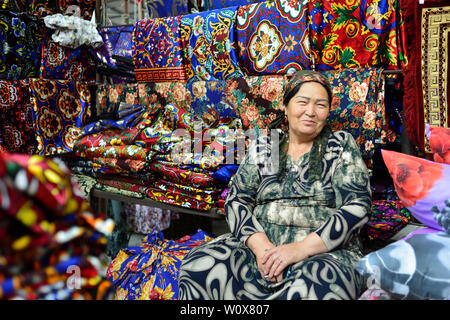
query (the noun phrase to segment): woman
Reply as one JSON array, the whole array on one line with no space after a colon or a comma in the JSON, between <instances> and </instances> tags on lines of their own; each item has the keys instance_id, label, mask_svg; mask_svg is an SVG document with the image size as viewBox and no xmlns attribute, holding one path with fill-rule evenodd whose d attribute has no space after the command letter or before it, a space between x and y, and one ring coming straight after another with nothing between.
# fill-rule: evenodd
<instances>
[{"instance_id":1,"label":"woman","mask_svg":"<svg viewBox=\"0 0 450 320\"><path fill-rule=\"evenodd\" d=\"M290 79L285 88L283 100L285 108L285 128L278 145L267 143L269 137L260 137L248 151L231 183L225 207L228 222L231 232L193 250L183 259L179 279L179 299L356 299L362 292L363 282L352 267L362 256L360 241L357 235L367 219L367 213L371 203L371 195L367 170L354 139L349 133L342 131L332 132L327 123L332 95L329 83L320 73L312 71L299 71ZM273 155L279 151L279 164L277 170L262 170L261 157ZM270 149L268 155L265 150L269 145ZM272 123L276 127L280 121Z\"/></svg>"}]
</instances>

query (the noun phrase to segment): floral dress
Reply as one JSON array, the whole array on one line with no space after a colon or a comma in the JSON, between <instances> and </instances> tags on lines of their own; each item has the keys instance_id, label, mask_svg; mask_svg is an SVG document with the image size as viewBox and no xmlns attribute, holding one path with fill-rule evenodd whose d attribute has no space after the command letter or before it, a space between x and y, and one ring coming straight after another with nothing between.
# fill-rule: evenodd
<instances>
[{"instance_id":1,"label":"floral dress","mask_svg":"<svg viewBox=\"0 0 450 320\"><path fill-rule=\"evenodd\" d=\"M214 240L191 251L183 260L179 276L179 299L357 299L364 288L363 279L352 268L362 256L359 230L368 220L367 214L371 204L371 197L368 172L353 137L345 131L337 131L330 134L324 158L321 179L312 183L308 182L308 169L309 153L302 156L295 162L288 156L286 166L286 176L279 181L274 170L266 170L267 158L271 156L269 137L261 137L250 147L242 164L232 180L225 207L227 219L231 232L220 236ZM271 242L277 245L303 240L310 232L316 232L328 248L330 252L316 255L285 268L282 282L272 283L264 279L258 270L255 256L245 244L246 239L255 232L265 232Z\"/></svg>"}]
</instances>

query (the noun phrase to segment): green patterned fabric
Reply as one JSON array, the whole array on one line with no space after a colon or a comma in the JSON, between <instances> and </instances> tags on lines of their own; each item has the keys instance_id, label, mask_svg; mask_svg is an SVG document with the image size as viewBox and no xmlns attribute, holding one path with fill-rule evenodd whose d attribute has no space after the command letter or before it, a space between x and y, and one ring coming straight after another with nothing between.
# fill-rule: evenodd
<instances>
[{"instance_id":1,"label":"green patterned fabric","mask_svg":"<svg viewBox=\"0 0 450 320\"><path fill-rule=\"evenodd\" d=\"M308 179L309 152L302 156L294 163L292 158L288 157L285 176L281 179L277 178L277 168L267 166L270 155L270 142L267 136L261 136L249 150L244 161L232 180L225 207L227 219L231 232L195 249L184 258L180 273L180 298L189 299L355 299L361 294L362 286L361 280L353 270L353 266L362 256L362 247L358 234L360 229L368 220L367 213L371 206L371 197L368 172L354 139L348 132L336 131L329 136L326 152L322 161L323 167L320 180L312 182ZM264 279L258 270L253 253L244 245L247 238L257 232L265 232L271 242L276 245L284 244L303 240L310 232L316 232L328 248L330 252L310 257L286 268L282 281L275 284Z\"/></svg>"}]
</instances>

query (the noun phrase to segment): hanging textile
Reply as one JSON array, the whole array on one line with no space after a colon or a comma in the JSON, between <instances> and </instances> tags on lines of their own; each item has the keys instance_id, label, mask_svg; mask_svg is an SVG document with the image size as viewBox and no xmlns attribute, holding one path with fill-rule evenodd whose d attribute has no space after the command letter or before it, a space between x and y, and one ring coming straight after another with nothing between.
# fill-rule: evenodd
<instances>
[{"instance_id":1,"label":"hanging textile","mask_svg":"<svg viewBox=\"0 0 450 320\"><path fill-rule=\"evenodd\" d=\"M450 23L450 7L447 0L427 0L423 4L408 0L402 0L401 5L405 12L406 34L408 38L408 65L406 69L404 80L404 93L403 106L405 114L405 122L408 136L413 143L425 152L431 153L431 151L425 130L426 125L450 128L450 81L448 80L450 51L449 46L450 40L448 27Z\"/></svg>"},{"instance_id":2,"label":"hanging textile","mask_svg":"<svg viewBox=\"0 0 450 320\"><path fill-rule=\"evenodd\" d=\"M43 17L54 14L59 13L64 14L74 6L79 7L75 12L79 13L79 16L86 20L91 20L96 4L96 0L32 0L29 6L29 13L36 16Z\"/></svg>"},{"instance_id":3,"label":"hanging textile","mask_svg":"<svg viewBox=\"0 0 450 320\"><path fill-rule=\"evenodd\" d=\"M0 80L0 138L2 146L10 152L29 154L33 154L37 152L37 142L36 133L34 129L32 114L33 107L30 100L29 81L25 80L12 81Z\"/></svg>"},{"instance_id":4,"label":"hanging textile","mask_svg":"<svg viewBox=\"0 0 450 320\"><path fill-rule=\"evenodd\" d=\"M95 70L95 64L88 52L87 48L83 46L73 49L60 46L59 44L51 40L50 32L45 34L43 43L40 73L40 79L47 79L62 80L83 81L89 83L95 82L96 75Z\"/></svg>"},{"instance_id":5,"label":"hanging textile","mask_svg":"<svg viewBox=\"0 0 450 320\"><path fill-rule=\"evenodd\" d=\"M398 11L399 1L395 0L360 0L345 2L338 0L313 0L308 3L311 20L311 46L315 61L317 70L326 70L373 66L391 69L398 69L400 64L399 57L400 53L397 41L397 28L402 20L397 16L401 13Z\"/></svg>"},{"instance_id":6,"label":"hanging textile","mask_svg":"<svg viewBox=\"0 0 450 320\"><path fill-rule=\"evenodd\" d=\"M240 66L249 75L265 74L284 74L303 69L312 69L310 54L307 6L300 1L276 0L262 2L239 7L236 22L239 58Z\"/></svg>"},{"instance_id":7,"label":"hanging textile","mask_svg":"<svg viewBox=\"0 0 450 320\"><path fill-rule=\"evenodd\" d=\"M230 78L235 78L243 76L237 57L237 45L235 29L235 19L238 6L225 9L214 10L203 13L197 13L183 16L180 25L181 41L183 52L183 62L185 65L188 80L224 80Z\"/></svg>"},{"instance_id":8,"label":"hanging textile","mask_svg":"<svg viewBox=\"0 0 450 320\"><path fill-rule=\"evenodd\" d=\"M38 142L38 151L40 155L53 155L63 153L71 152L82 127L87 124L91 116L90 103L90 93L86 84L81 82L74 82L67 80L48 80L30 79L31 99L33 106L33 120L36 130Z\"/></svg>"},{"instance_id":9,"label":"hanging textile","mask_svg":"<svg viewBox=\"0 0 450 320\"><path fill-rule=\"evenodd\" d=\"M25 79L31 77L37 77L39 73L40 60L44 25L38 18L29 15L25 13L16 13L8 11L0 11L0 41L2 49L0 52L0 79L16 80Z\"/></svg>"},{"instance_id":10,"label":"hanging textile","mask_svg":"<svg viewBox=\"0 0 450 320\"><path fill-rule=\"evenodd\" d=\"M136 78L138 82L157 82L181 80L186 80L186 75L184 65L183 67L181 41L179 31L181 16L176 17L145 19L141 20L135 23L133 33L133 61L135 69Z\"/></svg>"}]
</instances>

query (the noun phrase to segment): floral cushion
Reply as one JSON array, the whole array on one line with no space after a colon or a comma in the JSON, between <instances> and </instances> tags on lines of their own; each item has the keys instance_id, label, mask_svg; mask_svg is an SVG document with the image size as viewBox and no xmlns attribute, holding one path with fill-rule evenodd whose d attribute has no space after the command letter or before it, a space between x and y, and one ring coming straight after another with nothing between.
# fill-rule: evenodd
<instances>
[{"instance_id":1,"label":"floral cushion","mask_svg":"<svg viewBox=\"0 0 450 320\"><path fill-rule=\"evenodd\" d=\"M433 160L437 162L443 163L450 164L450 128L440 127L432 127L427 125L426 132L427 130L427 135L432 153L433 153Z\"/></svg>"},{"instance_id":2,"label":"floral cushion","mask_svg":"<svg viewBox=\"0 0 450 320\"><path fill-rule=\"evenodd\" d=\"M438 224L434 217L435 211L442 211L446 206L445 202L450 199L450 165L439 163L393 151L382 150L382 156L388 170L393 180L396 191L401 201L411 212L414 217L426 226L443 232L443 227Z\"/></svg>"},{"instance_id":3,"label":"floral cushion","mask_svg":"<svg viewBox=\"0 0 450 320\"><path fill-rule=\"evenodd\" d=\"M394 299L412 299L416 300L429 299L450 299L450 235L442 232L431 234L417 234L406 240L399 240L379 250L373 252L365 256L356 264L355 269L358 273L364 276L367 286L372 289L379 288L388 292Z\"/></svg>"}]
</instances>

